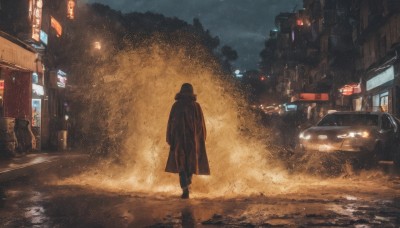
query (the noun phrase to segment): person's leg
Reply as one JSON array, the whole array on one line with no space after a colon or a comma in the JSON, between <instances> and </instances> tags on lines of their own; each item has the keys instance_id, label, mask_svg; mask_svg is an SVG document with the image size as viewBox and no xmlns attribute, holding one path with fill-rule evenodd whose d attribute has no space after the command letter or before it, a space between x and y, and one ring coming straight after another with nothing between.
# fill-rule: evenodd
<instances>
[{"instance_id":1,"label":"person's leg","mask_svg":"<svg viewBox=\"0 0 400 228\"><path fill-rule=\"evenodd\" d=\"M187 172L182 171L180 172L179 173L179 177L180 185L182 189L188 187L189 183L188 185L188 179L186 173Z\"/></svg>"},{"instance_id":2,"label":"person's leg","mask_svg":"<svg viewBox=\"0 0 400 228\"><path fill-rule=\"evenodd\" d=\"M180 172L179 173L180 185L182 189L183 193L181 197L182 198L186 199L189 198L189 190L188 188L190 183L189 182L188 177L186 173L187 172L182 171Z\"/></svg>"}]
</instances>

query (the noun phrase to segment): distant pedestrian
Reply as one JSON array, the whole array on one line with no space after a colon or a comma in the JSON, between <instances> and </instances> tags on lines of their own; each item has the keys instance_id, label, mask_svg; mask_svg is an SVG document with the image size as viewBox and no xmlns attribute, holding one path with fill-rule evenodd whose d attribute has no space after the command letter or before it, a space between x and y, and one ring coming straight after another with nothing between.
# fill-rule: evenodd
<instances>
[{"instance_id":1,"label":"distant pedestrian","mask_svg":"<svg viewBox=\"0 0 400 228\"><path fill-rule=\"evenodd\" d=\"M172 106L169 117L167 128L167 133L166 138L167 142L170 146L170 150L165 172L179 173L180 185L183 192L181 198L185 199L189 198L189 186L190 186L193 174L202 175L209 175L210 173L205 144L206 136L206 130L204 118L200 104L196 102L196 95L194 94L192 85L188 83L184 83L181 88L180 92L175 95L175 102Z\"/></svg>"},{"instance_id":2,"label":"distant pedestrian","mask_svg":"<svg viewBox=\"0 0 400 228\"><path fill-rule=\"evenodd\" d=\"M310 124L314 124L317 120L318 117L316 109L316 103L312 103L308 105L307 110L307 120Z\"/></svg>"}]
</instances>

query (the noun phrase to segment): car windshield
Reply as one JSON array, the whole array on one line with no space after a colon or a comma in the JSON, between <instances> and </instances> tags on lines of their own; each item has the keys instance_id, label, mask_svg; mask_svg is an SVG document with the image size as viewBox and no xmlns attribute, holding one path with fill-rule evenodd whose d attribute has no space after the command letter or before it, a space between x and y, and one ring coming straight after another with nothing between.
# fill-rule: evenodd
<instances>
[{"instance_id":1,"label":"car windshield","mask_svg":"<svg viewBox=\"0 0 400 228\"><path fill-rule=\"evenodd\" d=\"M378 115L372 114L328 114L319 122L317 126L377 126L378 124Z\"/></svg>"}]
</instances>

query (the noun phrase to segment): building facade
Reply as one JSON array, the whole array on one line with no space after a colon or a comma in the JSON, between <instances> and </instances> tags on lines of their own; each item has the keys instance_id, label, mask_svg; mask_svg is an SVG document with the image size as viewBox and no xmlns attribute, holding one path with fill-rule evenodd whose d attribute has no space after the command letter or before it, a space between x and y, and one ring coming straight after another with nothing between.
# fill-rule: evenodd
<instances>
[{"instance_id":1,"label":"building facade","mask_svg":"<svg viewBox=\"0 0 400 228\"><path fill-rule=\"evenodd\" d=\"M353 8L358 19L354 27L353 38L359 49L360 54L357 63L358 72L360 72L359 76L363 82L363 109L373 111L379 110L389 112L400 118L400 103L399 58L398 56L400 48L400 2L395 0L369 1L353 1Z\"/></svg>"},{"instance_id":2,"label":"building facade","mask_svg":"<svg viewBox=\"0 0 400 228\"><path fill-rule=\"evenodd\" d=\"M0 58L0 91L3 100L1 110L3 117L28 120L36 142L36 149L57 149L58 131L63 129L60 123L65 119L65 106L64 97L67 75L62 69L67 68L63 62L58 51L62 44L63 34L66 30L66 25L74 19L76 2L75 0L66 1L60 0L51 1L43 0L16 1L0 0L0 50L2 54Z\"/></svg>"}]
</instances>

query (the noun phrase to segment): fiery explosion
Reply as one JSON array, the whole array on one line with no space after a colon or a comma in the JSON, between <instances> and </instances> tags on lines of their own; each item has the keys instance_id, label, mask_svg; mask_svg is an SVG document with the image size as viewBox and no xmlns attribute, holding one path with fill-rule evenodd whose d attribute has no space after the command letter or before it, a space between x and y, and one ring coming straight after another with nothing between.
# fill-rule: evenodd
<instances>
[{"instance_id":1,"label":"fiery explosion","mask_svg":"<svg viewBox=\"0 0 400 228\"><path fill-rule=\"evenodd\" d=\"M175 96L184 81L193 84L198 101L202 105L207 129L207 139L206 143L211 172L211 176L194 176L191 188L195 196L218 196L262 194L279 194L295 188L296 183L303 183L310 178L290 177L277 161L272 160L271 151L267 145L268 132L258 126L251 113L247 112L244 99L234 88L233 84L222 80L220 75L216 75L213 64L206 64L199 58L194 57L184 50L158 45L153 45L147 48L137 49L121 52L114 56L115 70L112 74L104 75L104 80L85 93L94 101L101 99L107 107L106 119L98 119L106 124L108 138L118 138L122 144L122 151L114 151L122 162L117 164L107 160L91 171L67 180L62 181L62 184L79 184L112 191L176 193L180 191L178 176L164 171L169 149L166 139L166 128L169 112ZM100 66L98 74L104 74L104 70Z\"/></svg>"}]
</instances>

